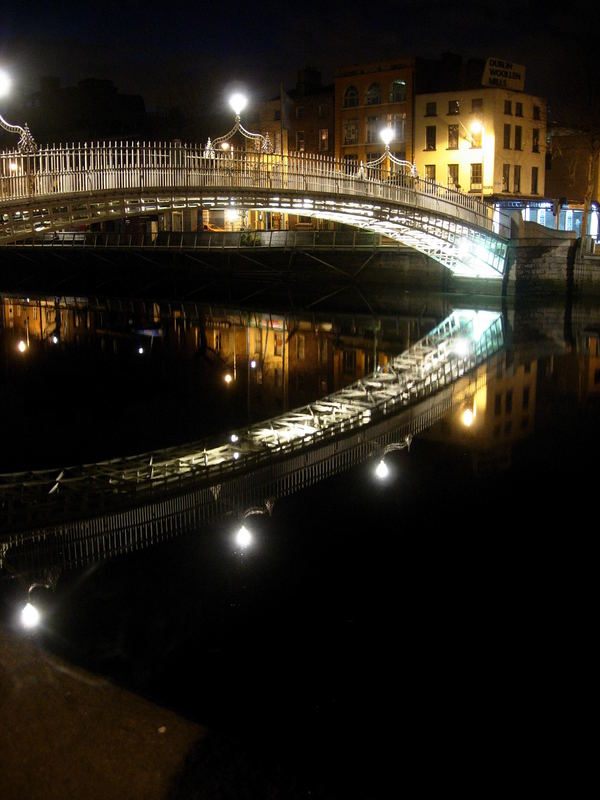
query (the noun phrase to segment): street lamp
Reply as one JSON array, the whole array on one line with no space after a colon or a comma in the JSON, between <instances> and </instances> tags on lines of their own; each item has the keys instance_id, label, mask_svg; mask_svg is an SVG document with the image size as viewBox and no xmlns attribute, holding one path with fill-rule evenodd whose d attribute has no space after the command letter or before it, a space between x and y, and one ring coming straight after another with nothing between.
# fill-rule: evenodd
<instances>
[{"instance_id":1,"label":"street lamp","mask_svg":"<svg viewBox=\"0 0 600 800\"><path fill-rule=\"evenodd\" d=\"M14 133L20 136L17 148L20 153L26 155L36 153L38 148L26 122L24 127L17 125L13 125L7 122L0 113L0 127L10 133ZM6 96L10 91L12 81L6 71L0 70L0 97Z\"/></svg>"},{"instance_id":2,"label":"street lamp","mask_svg":"<svg viewBox=\"0 0 600 800\"><path fill-rule=\"evenodd\" d=\"M240 92L236 92L229 97L229 104L235 115L234 124L231 130L223 136L218 137L213 140L208 139L204 152L205 157L215 158L215 152L229 149L229 142L237 132L241 133L243 137L254 142L256 149L260 153L272 153L273 149L268 132L265 137L261 134L251 132L245 129L241 123L240 115L247 105L248 100L246 96Z\"/></svg>"},{"instance_id":3,"label":"street lamp","mask_svg":"<svg viewBox=\"0 0 600 800\"><path fill-rule=\"evenodd\" d=\"M39 624L41 620L41 614L39 610L33 602L31 596L32 590L39 587L48 589L52 588L49 584L43 583L34 583L29 586L27 602L21 611L20 619L23 627L30 630L36 628Z\"/></svg>"},{"instance_id":4,"label":"street lamp","mask_svg":"<svg viewBox=\"0 0 600 800\"><path fill-rule=\"evenodd\" d=\"M399 159L391 152L389 146L394 137L394 130L388 126L380 131L379 135L385 146L384 153L378 159L368 162L367 166L367 170L377 167L385 162L388 167L388 175L391 171L390 164L394 164L409 172L412 177L416 177L416 165L408 161ZM359 174L364 173L364 168L361 162L361 167Z\"/></svg>"}]
</instances>

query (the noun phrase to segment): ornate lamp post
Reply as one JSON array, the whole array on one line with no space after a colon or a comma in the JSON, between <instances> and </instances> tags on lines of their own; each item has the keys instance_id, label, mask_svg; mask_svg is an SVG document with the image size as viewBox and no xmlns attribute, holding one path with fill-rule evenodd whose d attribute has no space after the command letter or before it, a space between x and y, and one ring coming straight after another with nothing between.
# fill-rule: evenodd
<instances>
[{"instance_id":1,"label":"ornate lamp post","mask_svg":"<svg viewBox=\"0 0 600 800\"><path fill-rule=\"evenodd\" d=\"M392 128L388 127L380 131L380 136L385 146L384 153L377 159L367 164L367 170L378 166L385 163L387 168L387 175L391 176L391 163L401 167L408 172L413 178L417 176L416 168L415 164L405 160L398 159L390 150L389 146L394 137L394 132ZM361 170L364 168L361 163Z\"/></svg>"},{"instance_id":2,"label":"ornate lamp post","mask_svg":"<svg viewBox=\"0 0 600 800\"><path fill-rule=\"evenodd\" d=\"M21 154L28 155L36 153L38 148L36 143L26 123L23 127L17 125L13 125L7 122L0 113L0 126L8 132L16 134L20 136L17 148ZM9 93L11 82L9 77L4 71L0 71L0 98Z\"/></svg>"},{"instance_id":3,"label":"ornate lamp post","mask_svg":"<svg viewBox=\"0 0 600 800\"><path fill-rule=\"evenodd\" d=\"M204 152L205 157L215 157L215 151L229 149L229 142L238 132L247 139L255 143L256 150L260 153L273 153L273 147L268 134L264 136L261 134L251 132L244 128L241 122L241 113L247 105L247 98L242 93L234 93L229 100L229 104L235 114L234 124L231 130L224 135L216 138L211 142L209 137Z\"/></svg>"},{"instance_id":4,"label":"ornate lamp post","mask_svg":"<svg viewBox=\"0 0 600 800\"><path fill-rule=\"evenodd\" d=\"M405 449L410 450L410 446L412 442L412 437L409 433L402 441L389 444L384 449L380 460L375 469L375 475L381 482L387 479L389 475L389 468L385 461L385 456L392 451Z\"/></svg>"}]
</instances>

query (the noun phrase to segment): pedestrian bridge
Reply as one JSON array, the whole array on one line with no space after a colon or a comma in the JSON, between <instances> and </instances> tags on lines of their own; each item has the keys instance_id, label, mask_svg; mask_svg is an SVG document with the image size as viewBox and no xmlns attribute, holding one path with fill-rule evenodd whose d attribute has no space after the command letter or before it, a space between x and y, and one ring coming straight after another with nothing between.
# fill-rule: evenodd
<instances>
[{"instance_id":1,"label":"pedestrian bridge","mask_svg":"<svg viewBox=\"0 0 600 800\"><path fill-rule=\"evenodd\" d=\"M502 313L464 309L453 312L416 344L389 362L387 366L334 393L272 419L224 434L209 441L194 442L169 449L100 463L23 473L0 475L0 572L4 563L58 562L73 565L142 547L221 518L289 494L345 470L404 442L442 419L454 405L465 401L464 376L471 382L479 380L478 368L504 349L506 334Z\"/></svg>"},{"instance_id":2,"label":"pedestrian bridge","mask_svg":"<svg viewBox=\"0 0 600 800\"><path fill-rule=\"evenodd\" d=\"M331 158L302 153L286 155L257 152L215 152L176 141L169 143L140 143L110 142L47 147L30 154L16 152L0 154L0 243L13 243L57 231L82 229L93 223L184 209L276 212L332 221L382 235L431 257L459 276L502 280L505 271L510 225L509 218L482 202L478 197L441 186L385 161L376 168L350 170L344 163Z\"/></svg>"}]
</instances>

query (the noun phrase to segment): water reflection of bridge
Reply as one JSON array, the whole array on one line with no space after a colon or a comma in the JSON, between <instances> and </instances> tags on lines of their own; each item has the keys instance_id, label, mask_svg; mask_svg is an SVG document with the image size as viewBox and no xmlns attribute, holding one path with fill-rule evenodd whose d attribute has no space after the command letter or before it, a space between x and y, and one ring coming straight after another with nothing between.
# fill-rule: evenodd
<instances>
[{"instance_id":1,"label":"water reflection of bridge","mask_svg":"<svg viewBox=\"0 0 600 800\"><path fill-rule=\"evenodd\" d=\"M458 382L503 348L505 335L502 315L494 312L456 311L409 349L391 361L385 371L379 371L324 398L270 420L232 432L213 442L207 441L133 457L77 467L0 476L4 531L1 538L3 558L10 562L23 558L74 564L139 548L263 502L268 497L281 497L347 469L367 459L385 445L425 430L446 414L456 399Z\"/></svg>"}]
</instances>

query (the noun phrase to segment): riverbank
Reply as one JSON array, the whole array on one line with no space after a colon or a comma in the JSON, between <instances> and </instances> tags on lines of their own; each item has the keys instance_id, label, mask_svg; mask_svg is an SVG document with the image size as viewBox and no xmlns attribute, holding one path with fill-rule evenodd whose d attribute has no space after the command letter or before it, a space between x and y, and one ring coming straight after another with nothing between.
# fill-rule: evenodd
<instances>
[{"instance_id":1,"label":"riverbank","mask_svg":"<svg viewBox=\"0 0 600 800\"><path fill-rule=\"evenodd\" d=\"M84 800L161 800L170 794L184 765L187 754L207 735L203 728L115 686L106 680L77 668L43 650L30 638L23 638L0 629L0 751L2 755L0 767L0 796L4 800L64 800L69 797Z\"/></svg>"}]
</instances>

